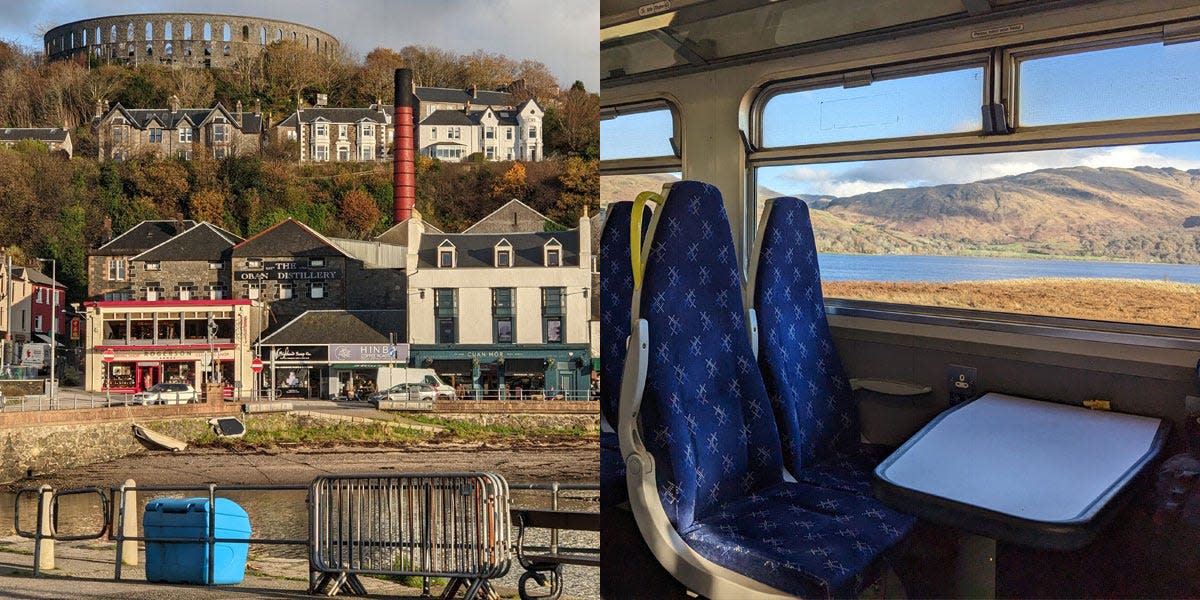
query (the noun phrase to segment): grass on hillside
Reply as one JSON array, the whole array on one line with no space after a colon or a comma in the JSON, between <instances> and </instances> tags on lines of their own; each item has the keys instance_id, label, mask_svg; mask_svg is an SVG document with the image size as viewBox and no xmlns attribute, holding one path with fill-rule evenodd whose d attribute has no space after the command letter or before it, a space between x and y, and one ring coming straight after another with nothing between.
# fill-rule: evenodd
<instances>
[{"instance_id":1,"label":"grass on hillside","mask_svg":"<svg viewBox=\"0 0 1200 600\"><path fill-rule=\"evenodd\" d=\"M518 427L496 424L480 424L466 420L446 418L426 415L411 415L406 418L420 423L444 427L446 431L436 435L466 441L474 441L504 438L557 437L577 437L581 438L596 434L581 428L553 427Z\"/></svg>"},{"instance_id":2,"label":"grass on hillside","mask_svg":"<svg viewBox=\"0 0 1200 600\"><path fill-rule=\"evenodd\" d=\"M967 281L943 283L925 282L828 281L822 283L825 297L891 302L895 303L970 309L1095 320L1200 328L1200 285L1161 281L1104 279L1037 278L1015 280Z\"/></svg>"}]
</instances>

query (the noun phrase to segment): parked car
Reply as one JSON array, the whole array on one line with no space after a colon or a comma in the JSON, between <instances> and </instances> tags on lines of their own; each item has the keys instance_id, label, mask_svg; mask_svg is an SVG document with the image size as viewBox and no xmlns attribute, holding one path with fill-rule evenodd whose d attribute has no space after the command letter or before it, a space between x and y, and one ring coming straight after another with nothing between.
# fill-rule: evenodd
<instances>
[{"instance_id":1,"label":"parked car","mask_svg":"<svg viewBox=\"0 0 1200 600\"><path fill-rule=\"evenodd\" d=\"M439 394L431 385L415 383L396 384L386 390L370 394L366 400L377 407L381 400L433 402Z\"/></svg>"},{"instance_id":2,"label":"parked car","mask_svg":"<svg viewBox=\"0 0 1200 600\"><path fill-rule=\"evenodd\" d=\"M190 384L170 383L160 383L134 395L132 399L132 404L139 405L166 404L183 404L197 401L197 392Z\"/></svg>"}]
</instances>

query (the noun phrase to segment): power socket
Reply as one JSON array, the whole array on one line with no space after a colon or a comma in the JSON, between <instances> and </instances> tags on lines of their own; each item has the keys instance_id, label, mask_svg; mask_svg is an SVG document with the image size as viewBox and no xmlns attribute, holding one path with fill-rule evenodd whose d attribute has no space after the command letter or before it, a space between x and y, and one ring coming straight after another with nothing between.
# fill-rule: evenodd
<instances>
[{"instance_id":1,"label":"power socket","mask_svg":"<svg viewBox=\"0 0 1200 600\"><path fill-rule=\"evenodd\" d=\"M947 369L949 395L951 404L956 404L973 399L977 396L977 369L973 367L950 364Z\"/></svg>"}]
</instances>

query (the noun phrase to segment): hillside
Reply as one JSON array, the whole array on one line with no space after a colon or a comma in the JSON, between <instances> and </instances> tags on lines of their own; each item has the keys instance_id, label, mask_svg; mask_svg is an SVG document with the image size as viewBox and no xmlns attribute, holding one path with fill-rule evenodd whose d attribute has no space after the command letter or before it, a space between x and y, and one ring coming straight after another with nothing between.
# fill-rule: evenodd
<instances>
[{"instance_id":1,"label":"hillside","mask_svg":"<svg viewBox=\"0 0 1200 600\"><path fill-rule=\"evenodd\" d=\"M819 251L856 253L1040 255L1186 263L1200 263L1200 170L1186 171L1170 168L1072 168L1048 169L971 183L884 190L847 197L798 196L811 206ZM633 198L640 189L659 190L663 181L675 179L665 174L601 177L601 198ZM785 195L760 186L759 200Z\"/></svg>"},{"instance_id":2,"label":"hillside","mask_svg":"<svg viewBox=\"0 0 1200 600\"><path fill-rule=\"evenodd\" d=\"M965 184L887 190L832 200L825 210L841 219L882 228L898 235L912 236L955 251L979 251L1103 257L1171 262L1200 262L1200 228L1190 226L1200 212L1200 171L1186 171L1170 168L1106 168L1072 167L1043 170Z\"/></svg>"}]
</instances>

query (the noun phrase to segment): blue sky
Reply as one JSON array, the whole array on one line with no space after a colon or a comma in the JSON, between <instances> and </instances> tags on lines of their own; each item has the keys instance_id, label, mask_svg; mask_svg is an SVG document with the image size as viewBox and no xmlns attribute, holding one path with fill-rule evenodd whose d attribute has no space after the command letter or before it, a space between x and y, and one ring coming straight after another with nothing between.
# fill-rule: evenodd
<instances>
[{"instance_id":1,"label":"blue sky","mask_svg":"<svg viewBox=\"0 0 1200 600\"><path fill-rule=\"evenodd\" d=\"M1021 126L1043 125L1200 112L1200 41L1166 46L1156 43L1108 49L1092 53L1048 57L1024 62L1020 70ZM772 147L981 130L982 68L964 68L903 79L881 80L863 87L818 89L778 95L767 103L764 113L764 145ZM759 184L785 194L850 195L893 188L969 182L1048 168L1075 166L1106 167L1150 166L1200 170L1200 142L1179 143L913 159L772 167L758 170ZM602 123L602 159L669 154L670 114L662 113L625 116Z\"/></svg>"},{"instance_id":2,"label":"blue sky","mask_svg":"<svg viewBox=\"0 0 1200 600\"><path fill-rule=\"evenodd\" d=\"M599 6L594 0L558 0L550 3L534 0L306 0L261 0L251 3L240 0L157 0L153 1L77 0L11 0L0 11L0 37L31 48L42 49L41 34L52 27L80 19L112 15L152 12L194 12L258 16L302 23L329 32L361 57L375 47L399 48L409 45L435 46L462 54L478 49L503 54L518 60L529 59L543 62L564 87L580 79L590 91L599 89Z\"/></svg>"}]
</instances>

